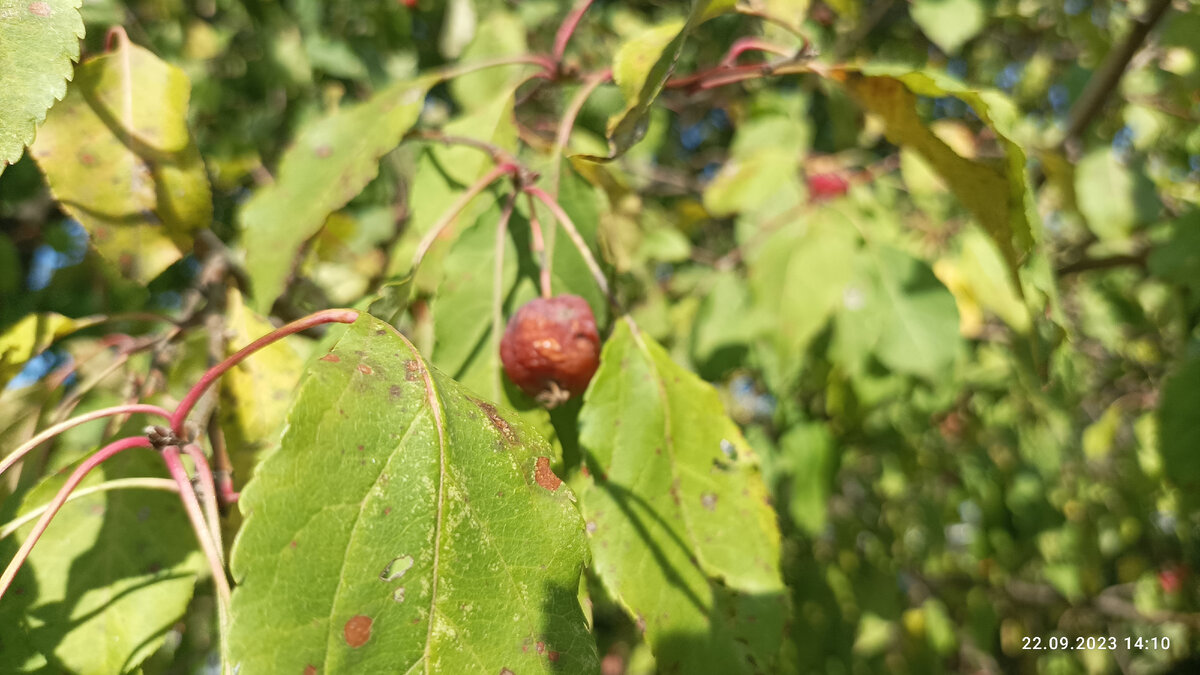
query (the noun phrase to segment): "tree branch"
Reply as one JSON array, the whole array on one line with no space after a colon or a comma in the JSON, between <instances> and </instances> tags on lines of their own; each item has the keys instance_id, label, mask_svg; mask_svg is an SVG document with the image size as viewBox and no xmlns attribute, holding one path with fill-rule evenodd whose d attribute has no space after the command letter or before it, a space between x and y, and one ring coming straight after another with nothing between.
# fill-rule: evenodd
<instances>
[{"instance_id":1,"label":"tree branch","mask_svg":"<svg viewBox=\"0 0 1200 675\"><path fill-rule=\"evenodd\" d=\"M1172 0L1153 0L1145 16L1133 22L1133 26L1123 42L1110 51L1101 65L1092 75L1076 103L1069 112L1067 126L1060 143L1060 149L1068 150L1099 113L1120 80L1130 61L1140 48L1146 37L1170 6Z\"/></svg>"}]
</instances>

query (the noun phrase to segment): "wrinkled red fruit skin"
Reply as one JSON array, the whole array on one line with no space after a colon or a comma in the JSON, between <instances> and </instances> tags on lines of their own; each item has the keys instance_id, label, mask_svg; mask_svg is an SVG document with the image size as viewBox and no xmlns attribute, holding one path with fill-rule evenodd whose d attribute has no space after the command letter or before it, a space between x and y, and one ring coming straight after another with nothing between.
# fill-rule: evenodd
<instances>
[{"instance_id":1,"label":"wrinkled red fruit skin","mask_svg":"<svg viewBox=\"0 0 1200 675\"><path fill-rule=\"evenodd\" d=\"M831 173L811 175L807 180L811 201L823 201L844 195L848 190L850 186L849 182L840 175Z\"/></svg>"},{"instance_id":2,"label":"wrinkled red fruit skin","mask_svg":"<svg viewBox=\"0 0 1200 675\"><path fill-rule=\"evenodd\" d=\"M599 365L600 341L594 316L586 301L575 295L562 295L551 298L537 298L524 305L511 317L500 344L500 355L506 373L510 380L530 396L537 397L553 391L554 384L574 397L583 393Z\"/></svg>"}]
</instances>

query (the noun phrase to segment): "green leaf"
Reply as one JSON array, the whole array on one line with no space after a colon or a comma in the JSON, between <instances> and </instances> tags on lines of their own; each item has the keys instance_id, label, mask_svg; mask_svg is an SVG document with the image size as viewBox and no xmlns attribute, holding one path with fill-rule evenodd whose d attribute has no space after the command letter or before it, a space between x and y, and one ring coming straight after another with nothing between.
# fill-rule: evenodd
<instances>
[{"instance_id":1,"label":"green leaf","mask_svg":"<svg viewBox=\"0 0 1200 675\"><path fill-rule=\"evenodd\" d=\"M433 363L469 388L495 401L514 407L511 401L505 400L505 389L499 355L498 338L493 331L493 317L497 227L500 216L499 204L494 204L455 240L444 262L444 276L434 297L432 308L435 317ZM525 227L519 242L527 247L529 239L527 220L514 212L503 242L503 266L500 282L501 311L505 320L522 304L537 295L536 284L528 277L518 284L519 248L513 237Z\"/></svg>"},{"instance_id":2,"label":"green leaf","mask_svg":"<svg viewBox=\"0 0 1200 675\"><path fill-rule=\"evenodd\" d=\"M338 111L305 126L281 159L274 183L259 190L243 208L240 217L246 254L246 267L253 285L254 298L253 309L266 313L283 291L303 243L319 232L329 215L346 204L376 176L380 158L399 144L403 136L418 119L427 90L435 83L435 78L427 77L415 81L394 83L365 102Z\"/></svg>"},{"instance_id":3,"label":"green leaf","mask_svg":"<svg viewBox=\"0 0 1200 675\"><path fill-rule=\"evenodd\" d=\"M795 524L811 536L818 536L825 529L827 514L827 503L832 490L837 461L834 440L825 426L820 424L804 424L793 426L780 438L779 449L789 481L788 513Z\"/></svg>"},{"instance_id":4,"label":"green leaf","mask_svg":"<svg viewBox=\"0 0 1200 675\"><path fill-rule=\"evenodd\" d=\"M401 319L407 310L412 294L415 274L411 273L407 275L391 277L382 282L377 292L368 299L367 311L394 326L398 326Z\"/></svg>"},{"instance_id":5,"label":"green leaf","mask_svg":"<svg viewBox=\"0 0 1200 675\"><path fill-rule=\"evenodd\" d=\"M1200 501L1196 497L1200 489L1200 389L1200 358L1192 358L1181 366L1164 384L1161 403L1158 412L1160 428L1160 450L1164 475L1181 490L1189 507L1193 509L1200 509Z\"/></svg>"},{"instance_id":6,"label":"green leaf","mask_svg":"<svg viewBox=\"0 0 1200 675\"><path fill-rule=\"evenodd\" d=\"M942 178L959 199L997 243L1014 277L1022 259L1033 248L1036 217L1025 169L1026 152L1014 139L1013 127L1017 118L1016 106L1003 94L995 90L971 88L938 71L916 71L900 66L873 64L862 69L861 74L842 70L839 75L847 89L865 109L883 119L887 137L892 142L915 150ZM929 129L917 112L917 96L936 97L953 96L963 101L997 134L1004 153L1003 163L997 165L963 157Z\"/></svg>"},{"instance_id":7,"label":"green leaf","mask_svg":"<svg viewBox=\"0 0 1200 675\"><path fill-rule=\"evenodd\" d=\"M743 211L751 211L768 201L789 183L798 180L797 169L801 153L808 141L804 137L804 127L795 120L783 115L772 115L755 119L739 127L730 151L730 158L704 190L704 206L713 216L720 217Z\"/></svg>"},{"instance_id":8,"label":"green leaf","mask_svg":"<svg viewBox=\"0 0 1200 675\"><path fill-rule=\"evenodd\" d=\"M1200 211L1191 211L1182 215L1171 223L1168 239L1154 248L1148 259L1148 267L1154 275L1181 285L1194 291L1200 291L1200 277L1195 272L1200 266Z\"/></svg>"},{"instance_id":9,"label":"green leaf","mask_svg":"<svg viewBox=\"0 0 1200 675\"><path fill-rule=\"evenodd\" d=\"M0 0L0 73L4 74L0 86L0 172L20 158L25 146L34 140L36 126L44 120L48 109L66 94L68 80L72 78L73 63L80 55L79 41L84 35L86 29L78 11L82 0Z\"/></svg>"},{"instance_id":10,"label":"green leaf","mask_svg":"<svg viewBox=\"0 0 1200 675\"><path fill-rule=\"evenodd\" d=\"M614 56L612 66L613 79L624 97L626 104L623 110L612 117L608 123L609 155L605 157L585 156L594 161L609 161L623 154L644 137L649 123L647 116L654 101L673 72L681 53L684 42L691 30L704 21L734 9L734 3L726 0L694 0L686 20L680 19L667 20L623 43Z\"/></svg>"},{"instance_id":11,"label":"green leaf","mask_svg":"<svg viewBox=\"0 0 1200 675\"><path fill-rule=\"evenodd\" d=\"M587 391L580 417L581 441L591 478L583 481L580 498L590 534L596 574L642 630L654 653L660 672L721 673L773 672L788 612L778 565L780 537L754 455L712 387L673 362L663 348L622 320L604 346L600 368Z\"/></svg>"},{"instance_id":12,"label":"green leaf","mask_svg":"<svg viewBox=\"0 0 1200 675\"><path fill-rule=\"evenodd\" d=\"M707 371L714 370L718 376L722 371L740 364L750 342L755 337L758 326L751 315L753 311L748 286L738 275L730 271L720 271L715 274L711 286L704 295L693 322L690 336L691 356L698 365L702 375L709 376Z\"/></svg>"},{"instance_id":13,"label":"green leaf","mask_svg":"<svg viewBox=\"0 0 1200 675\"><path fill-rule=\"evenodd\" d=\"M881 362L896 371L918 375L934 380L956 359L962 346L957 308L952 294L935 276L927 264L897 249L880 246L870 249L878 285L869 292L865 300L867 308L864 314L880 324L879 337L874 352Z\"/></svg>"},{"instance_id":14,"label":"green leaf","mask_svg":"<svg viewBox=\"0 0 1200 675\"><path fill-rule=\"evenodd\" d=\"M502 9L494 9L481 22L473 39L463 52L459 60L466 62L527 53L526 28L517 15ZM526 65L491 68L456 77L448 84L456 102L466 110L471 111L502 98L508 98L511 105L513 87L532 66Z\"/></svg>"},{"instance_id":15,"label":"green leaf","mask_svg":"<svg viewBox=\"0 0 1200 675\"><path fill-rule=\"evenodd\" d=\"M207 569L177 495L165 491L141 489L122 489L103 492L73 500L63 507L36 546L0 607L0 670L6 673L60 671L92 675L132 672L162 644L170 628L179 621L191 599L195 582ZM134 449L107 461L84 480L83 487L118 478L166 475L160 459L150 450ZM21 513L49 502L67 477L56 473L43 481L23 497ZM32 522L17 531L15 544L24 539L33 527Z\"/></svg>"},{"instance_id":16,"label":"green leaf","mask_svg":"<svg viewBox=\"0 0 1200 675\"><path fill-rule=\"evenodd\" d=\"M808 13L810 0L747 0L738 7L739 11L764 14L787 25L792 29L797 31L801 29ZM711 3L716 5L721 3Z\"/></svg>"},{"instance_id":17,"label":"green leaf","mask_svg":"<svg viewBox=\"0 0 1200 675\"><path fill-rule=\"evenodd\" d=\"M130 277L143 282L152 279L192 249L192 233L211 224L212 200L205 166L186 126L190 85L185 73L142 48L122 40L115 50L81 63L64 100L50 111L30 152L43 172L53 194L65 210L88 230L93 247Z\"/></svg>"},{"instance_id":18,"label":"green leaf","mask_svg":"<svg viewBox=\"0 0 1200 675\"><path fill-rule=\"evenodd\" d=\"M963 44L978 34L986 24L987 14L981 0L913 0L910 11L911 16L927 37L948 54L956 54Z\"/></svg>"},{"instance_id":19,"label":"green leaf","mask_svg":"<svg viewBox=\"0 0 1200 675\"><path fill-rule=\"evenodd\" d=\"M1079 163L1075 171L1075 189L1077 202L1090 230L1103 240L1117 240L1126 238L1137 225L1146 223L1157 216L1160 206L1153 183L1140 169L1125 166L1110 148L1099 148L1087 154Z\"/></svg>"},{"instance_id":20,"label":"green leaf","mask_svg":"<svg viewBox=\"0 0 1200 675\"><path fill-rule=\"evenodd\" d=\"M570 491L550 472L547 445L525 425L498 411L425 363L407 340L381 321L365 314L343 334L330 353L313 362L298 391L280 449L264 460L238 502L247 519L233 550L232 569L238 584L233 596L228 658L242 674L316 671L324 674L378 672L598 672L598 658L576 596L585 549L582 524Z\"/></svg>"},{"instance_id":21,"label":"green leaf","mask_svg":"<svg viewBox=\"0 0 1200 675\"><path fill-rule=\"evenodd\" d=\"M809 343L825 326L834 310L843 302L847 284L852 280L858 243L853 224L842 214L831 209L821 209L808 218L807 222L784 228L773 234L763 244L761 253L750 263L749 280L756 301L771 317L769 339L780 366L779 370L785 380L794 375Z\"/></svg>"}]
</instances>

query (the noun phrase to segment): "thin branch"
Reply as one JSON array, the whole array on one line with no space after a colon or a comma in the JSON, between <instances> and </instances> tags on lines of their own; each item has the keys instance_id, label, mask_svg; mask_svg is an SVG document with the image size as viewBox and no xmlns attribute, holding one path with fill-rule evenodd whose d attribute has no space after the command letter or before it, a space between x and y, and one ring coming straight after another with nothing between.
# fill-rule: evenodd
<instances>
[{"instance_id":1,"label":"thin branch","mask_svg":"<svg viewBox=\"0 0 1200 675\"><path fill-rule=\"evenodd\" d=\"M493 277L492 318L492 354L499 354L499 344L504 330L503 309L503 271L505 244L505 240L509 223L516 204L517 194L515 193L509 196L497 226L495 248ZM495 383L496 387L495 392L497 399L502 387L498 368L495 373L496 379Z\"/></svg>"},{"instance_id":2,"label":"thin branch","mask_svg":"<svg viewBox=\"0 0 1200 675\"><path fill-rule=\"evenodd\" d=\"M774 61L737 66L721 65L667 81L663 87L671 89L685 89L691 91L701 91L741 81L801 73L812 73L823 74L824 69L821 65L809 60L807 53L801 53L795 56Z\"/></svg>"},{"instance_id":3,"label":"thin branch","mask_svg":"<svg viewBox=\"0 0 1200 675\"><path fill-rule=\"evenodd\" d=\"M145 437L130 437L113 442L85 459L72 473L67 479L38 521L0 577L0 599L11 585L17 573L35 545L70 495L91 470L113 456L126 450L139 447L150 448L152 443Z\"/></svg>"},{"instance_id":4,"label":"thin branch","mask_svg":"<svg viewBox=\"0 0 1200 675\"><path fill-rule=\"evenodd\" d=\"M122 415L139 413L154 415L170 420L171 413L165 409L155 405L139 404L131 404L99 409L75 417L54 425L38 433L0 461L0 475L31 451L44 442L68 430L94 420Z\"/></svg>"},{"instance_id":5,"label":"thin branch","mask_svg":"<svg viewBox=\"0 0 1200 675\"><path fill-rule=\"evenodd\" d=\"M557 199L559 190L561 174L561 159L566 149L577 118L585 102L598 87L612 78L611 70L606 70L594 73L585 78L582 85L570 102L564 112L557 130L552 154L555 162L551 172L551 184L549 194Z\"/></svg>"},{"instance_id":6,"label":"thin branch","mask_svg":"<svg viewBox=\"0 0 1200 675\"><path fill-rule=\"evenodd\" d=\"M448 135L436 130L419 130L410 132L406 137L412 139L440 143L447 146L459 145L473 148L489 155L495 164L509 163L520 167L519 161L508 151L494 144L470 137Z\"/></svg>"},{"instance_id":7,"label":"thin branch","mask_svg":"<svg viewBox=\"0 0 1200 675\"><path fill-rule=\"evenodd\" d=\"M210 536L215 545L219 560L224 563L224 553L221 532L220 517L216 495L216 488L212 471L203 451L196 443L187 443L182 450L192 459L195 466L201 490L199 496L203 503L205 519L207 523Z\"/></svg>"},{"instance_id":8,"label":"thin branch","mask_svg":"<svg viewBox=\"0 0 1200 675\"><path fill-rule=\"evenodd\" d=\"M220 618L221 634L228 623L228 616L231 591L221 558L205 524L203 513L194 490L181 460L178 446L168 446L162 449L161 453L168 470L179 489L181 500L210 568L217 593Z\"/></svg>"},{"instance_id":9,"label":"thin branch","mask_svg":"<svg viewBox=\"0 0 1200 675\"><path fill-rule=\"evenodd\" d=\"M64 503L69 503L73 501L90 495L112 490L129 489L142 489L178 492L178 488L174 481L162 478L147 478L128 478L116 479L91 486L72 491ZM25 513L0 527L0 539L4 539L14 533L18 529L39 517L50 509L51 504L46 504Z\"/></svg>"},{"instance_id":10,"label":"thin branch","mask_svg":"<svg viewBox=\"0 0 1200 675\"><path fill-rule=\"evenodd\" d=\"M564 54L568 43L584 14L591 5L594 0L579 0L565 18L556 33L552 57L555 64L561 69Z\"/></svg>"},{"instance_id":11,"label":"thin branch","mask_svg":"<svg viewBox=\"0 0 1200 675\"><path fill-rule=\"evenodd\" d=\"M535 186L526 186L525 191L543 202L550 210L576 246L592 274L597 285L612 305L616 305L615 300L611 294L607 280L588 247L572 221L556 200L541 189Z\"/></svg>"},{"instance_id":12,"label":"thin branch","mask_svg":"<svg viewBox=\"0 0 1200 675\"><path fill-rule=\"evenodd\" d=\"M734 66L741 55L749 51L755 51L771 53L783 57L793 58L797 50L793 50L774 44L753 36L738 38L730 47L719 65L726 66ZM808 43L806 39L802 48L798 51L802 53L807 49Z\"/></svg>"},{"instance_id":13,"label":"thin branch","mask_svg":"<svg viewBox=\"0 0 1200 675\"><path fill-rule=\"evenodd\" d=\"M255 352L285 337L319 325L330 323L352 323L358 319L359 311L351 309L331 309L318 312L285 325L259 338L207 371L185 396L170 417L172 431L176 434L183 434L183 427L189 413L203 394L219 377Z\"/></svg>"},{"instance_id":14,"label":"thin branch","mask_svg":"<svg viewBox=\"0 0 1200 675\"><path fill-rule=\"evenodd\" d=\"M518 167L509 163L502 163L494 168L469 187L429 230L418 244L412 263L412 269L419 267L421 261L436 240L449 225L453 222L475 197L497 180L505 175L517 173Z\"/></svg>"},{"instance_id":15,"label":"thin branch","mask_svg":"<svg viewBox=\"0 0 1200 675\"><path fill-rule=\"evenodd\" d=\"M1099 113L1117 85L1130 62L1152 29L1170 7L1172 0L1152 0L1150 7L1142 18L1135 20L1129 33L1121 44L1113 48L1089 80L1079 98L1069 112L1067 124L1059 147L1065 149L1074 144Z\"/></svg>"},{"instance_id":16,"label":"thin branch","mask_svg":"<svg viewBox=\"0 0 1200 675\"><path fill-rule=\"evenodd\" d=\"M547 254L547 250L542 228L536 212L536 205L532 196L526 193L529 205L529 221L531 232L531 248L536 258L539 269L539 289L541 297L548 298L552 296L550 264L550 258Z\"/></svg>"},{"instance_id":17,"label":"thin branch","mask_svg":"<svg viewBox=\"0 0 1200 675\"><path fill-rule=\"evenodd\" d=\"M441 81L449 80L467 74L490 68L517 65L532 65L540 67L543 71L542 76L549 78L557 71L557 65L549 56L538 54L517 54L519 55L508 56L455 65L435 71L434 76Z\"/></svg>"},{"instance_id":18,"label":"thin branch","mask_svg":"<svg viewBox=\"0 0 1200 675\"><path fill-rule=\"evenodd\" d=\"M1124 255L1117 255L1101 258L1086 258L1060 267L1054 272L1058 278L1088 271L1119 268L1124 267L1145 267L1149 251L1144 251L1139 253Z\"/></svg>"}]
</instances>

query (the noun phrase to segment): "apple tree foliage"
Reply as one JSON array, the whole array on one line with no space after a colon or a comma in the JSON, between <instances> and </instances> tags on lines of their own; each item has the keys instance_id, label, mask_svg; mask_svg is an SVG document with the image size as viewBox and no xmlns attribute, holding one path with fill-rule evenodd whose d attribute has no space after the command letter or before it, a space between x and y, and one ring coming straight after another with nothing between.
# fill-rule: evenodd
<instances>
[{"instance_id":1,"label":"apple tree foliage","mask_svg":"<svg viewBox=\"0 0 1200 675\"><path fill-rule=\"evenodd\" d=\"M198 0L0 0L0 463L0 560L16 574L0 593L0 672L143 673L1061 673L1200 672L1200 6L1184 0L693 0L686 2L439 0ZM567 293L586 300L604 341L598 369L584 395L548 409L507 380L497 347L506 322L529 299ZM199 522L151 448L134 447L87 474L38 540L36 523L70 475L113 439L144 434L145 418L124 414L70 428L26 455L16 450L44 428L115 406L177 406L189 435L216 469L218 501L199 461L186 465L211 510ZM194 401L205 371L284 323L337 306L357 311L255 350Z\"/></svg>"}]
</instances>

